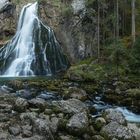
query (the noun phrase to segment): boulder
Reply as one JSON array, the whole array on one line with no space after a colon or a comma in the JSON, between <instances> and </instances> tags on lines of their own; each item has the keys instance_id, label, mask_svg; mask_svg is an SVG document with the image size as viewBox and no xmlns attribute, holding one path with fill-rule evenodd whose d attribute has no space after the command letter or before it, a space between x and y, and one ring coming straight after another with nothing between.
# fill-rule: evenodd
<instances>
[{"instance_id":1,"label":"boulder","mask_svg":"<svg viewBox=\"0 0 140 140\"><path fill-rule=\"evenodd\" d=\"M140 136L140 130L135 126L130 125L128 126L124 126L120 124L117 122L110 122L110 123L103 127L101 131L101 134L107 139L111 139L115 138L121 140L121 139L126 140L139 140Z\"/></svg>"},{"instance_id":2,"label":"boulder","mask_svg":"<svg viewBox=\"0 0 140 140\"><path fill-rule=\"evenodd\" d=\"M87 109L86 105L84 103L77 99L70 99L68 100L54 101L52 103L54 107L55 107L59 110L65 113L73 114L81 112L88 110Z\"/></svg>"},{"instance_id":3,"label":"boulder","mask_svg":"<svg viewBox=\"0 0 140 140\"><path fill-rule=\"evenodd\" d=\"M69 90L68 94L70 94L70 97L73 98L83 101L87 100L88 96L85 90L75 87L70 87Z\"/></svg>"},{"instance_id":4,"label":"boulder","mask_svg":"<svg viewBox=\"0 0 140 140\"><path fill-rule=\"evenodd\" d=\"M9 126L9 130L10 134L11 134L15 136L19 135L21 131L21 130L20 126L11 126L10 128Z\"/></svg>"},{"instance_id":5,"label":"boulder","mask_svg":"<svg viewBox=\"0 0 140 140\"><path fill-rule=\"evenodd\" d=\"M45 139L54 140L54 138L50 128L50 121L46 119L36 119L34 122L34 126L33 126L34 128L34 132L38 133L39 135L44 136L47 138Z\"/></svg>"},{"instance_id":6,"label":"boulder","mask_svg":"<svg viewBox=\"0 0 140 140\"><path fill-rule=\"evenodd\" d=\"M126 125L126 121L124 115L123 116L122 112L119 111L114 109L108 109L106 110L105 111L105 120L108 122L112 122L110 121L116 122L123 125Z\"/></svg>"},{"instance_id":7,"label":"boulder","mask_svg":"<svg viewBox=\"0 0 140 140\"><path fill-rule=\"evenodd\" d=\"M32 136L32 126L28 125L24 125L26 126L22 126L22 137L27 137L25 138L30 137Z\"/></svg>"},{"instance_id":8,"label":"boulder","mask_svg":"<svg viewBox=\"0 0 140 140\"><path fill-rule=\"evenodd\" d=\"M22 112L26 111L26 109L27 109L29 105L26 99L25 99L18 97L15 103L14 108L15 111Z\"/></svg>"},{"instance_id":9,"label":"boulder","mask_svg":"<svg viewBox=\"0 0 140 140\"><path fill-rule=\"evenodd\" d=\"M21 90L16 91L16 96L23 98L28 99L28 100L31 99L36 96L36 91L34 90L21 89Z\"/></svg>"},{"instance_id":10,"label":"boulder","mask_svg":"<svg viewBox=\"0 0 140 140\"><path fill-rule=\"evenodd\" d=\"M31 99L29 102L29 106L33 108L39 108L40 110L44 110L46 105L46 103L44 99L38 98L33 98L35 99Z\"/></svg>"},{"instance_id":11,"label":"boulder","mask_svg":"<svg viewBox=\"0 0 140 140\"><path fill-rule=\"evenodd\" d=\"M8 140L9 136L10 135L6 132L0 132L0 140Z\"/></svg>"},{"instance_id":12,"label":"boulder","mask_svg":"<svg viewBox=\"0 0 140 140\"><path fill-rule=\"evenodd\" d=\"M86 113L84 112L80 113L79 113L72 116L68 122L66 126L68 130L71 134L80 135L86 132L89 124L88 122L88 118Z\"/></svg>"},{"instance_id":13,"label":"boulder","mask_svg":"<svg viewBox=\"0 0 140 140\"><path fill-rule=\"evenodd\" d=\"M98 130L100 130L106 123L105 119L101 117L100 117L96 119L95 122L95 128Z\"/></svg>"},{"instance_id":14,"label":"boulder","mask_svg":"<svg viewBox=\"0 0 140 140\"><path fill-rule=\"evenodd\" d=\"M31 122L31 125L34 121L35 120L37 119L38 115L37 113L33 112L28 112L26 113L21 113L20 116L20 120L24 123L29 122L29 125Z\"/></svg>"},{"instance_id":15,"label":"boulder","mask_svg":"<svg viewBox=\"0 0 140 140\"><path fill-rule=\"evenodd\" d=\"M50 121L51 121L50 126L51 129L53 133L56 133L58 128L59 123L59 119L56 117L52 117Z\"/></svg>"}]
</instances>

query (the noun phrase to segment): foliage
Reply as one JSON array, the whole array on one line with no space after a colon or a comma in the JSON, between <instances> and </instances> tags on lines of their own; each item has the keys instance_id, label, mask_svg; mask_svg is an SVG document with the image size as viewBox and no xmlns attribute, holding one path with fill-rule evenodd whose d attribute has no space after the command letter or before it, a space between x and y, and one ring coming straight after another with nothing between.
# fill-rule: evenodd
<instances>
[{"instance_id":1,"label":"foliage","mask_svg":"<svg viewBox=\"0 0 140 140\"><path fill-rule=\"evenodd\" d=\"M63 6L62 9L62 15L63 17L68 18L72 16L73 12L73 11L71 6Z\"/></svg>"},{"instance_id":2,"label":"foliage","mask_svg":"<svg viewBox=\"0 0 140 140\"><path fill-rule=\"evenodd\" d=\"M129 61L129 66L131 71L130 72L134 74L139 74L140 76L140 36L139 36L136 41L136 44L135 42L133 49L132 47L131 55L131 59Z\"/></svg>"}]
</instances>

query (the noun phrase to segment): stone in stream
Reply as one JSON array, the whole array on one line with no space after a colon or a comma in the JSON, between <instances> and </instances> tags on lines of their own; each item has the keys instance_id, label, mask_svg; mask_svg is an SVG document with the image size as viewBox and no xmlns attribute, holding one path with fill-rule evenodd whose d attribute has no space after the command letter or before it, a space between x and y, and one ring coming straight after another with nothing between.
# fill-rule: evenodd
<instances>
[{"instance_id":1,"label":"stone in stream","mask_svg":"<svg viewBox=\"0 0 140 140\"><path fill-rule=\"evenodd\" d=\"M4 85L2 86L0 86L0 93L4 93L7 94L13 91L13 89L8 87L9 86Z\"/></svg>"},{"instance_id":2,"label":"stone in stream","mask_svg":"<svg viewBox=\"0 0 140 140\"><path fill-rule=\"evenodd\" d=\"M42 98L42 99L50 101L51 100L57 100L57 96L53 93L45 91L42 91L40 95L37 96L37 98Z\"/></svg>"},{"instance_id":3,"label":"stone in stream","mask_svg":"<svg viewBox=\"0 0 140 140\"><path fill-rule=\"evenodd\" d=\"M124 115L122 114L123 113L117 110L112 109L108 109L106 110L105 111L105 119L108 123L109 122L113 121L123 125L126 125L126 121Z\"/></svg>"},{"instance_id":4,"label":"stone in stream","mask_svg":"<svg viewBox=\"0 0 140 140\"><path fill-rule=\"evenodd\" d=\"M16 91L16 96L27 99L31 99L37 95L35 94L37 94L35 90L31 90L21 89L23 90Z\"/></svg>"}]
</instances>

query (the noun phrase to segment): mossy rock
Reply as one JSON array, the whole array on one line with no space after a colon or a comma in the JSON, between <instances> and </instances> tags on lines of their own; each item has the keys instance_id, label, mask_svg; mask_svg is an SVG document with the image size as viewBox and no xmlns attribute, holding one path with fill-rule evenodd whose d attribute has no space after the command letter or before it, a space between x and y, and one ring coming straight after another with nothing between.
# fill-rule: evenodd
<instances>
[{"instance_id":1,"label":"mossy rock","mask_svg":"<svg viewBox=\"0 0 140 140\"><path fill-rule=\"evenodd\" d=\"M129 97L133 98L140 99L140 89L136 88L134 89L128 89L126 92Z\"/></svg>"},{"instance_id":2,"label":"mossy rock","mask_svg":"<svg viewBox=\"0 0 140 140\"><path fill-rule=\"evenodd\" d=\"M73 66L68 70L67 75L68 78L73 81L78 81L76 82L81 81L79 82L86 81L99 81L105 78L105 74L104 70L100 65L94 64L86 65L88 64L83 64L81 65Z\"/></svg>"}]
</instances>

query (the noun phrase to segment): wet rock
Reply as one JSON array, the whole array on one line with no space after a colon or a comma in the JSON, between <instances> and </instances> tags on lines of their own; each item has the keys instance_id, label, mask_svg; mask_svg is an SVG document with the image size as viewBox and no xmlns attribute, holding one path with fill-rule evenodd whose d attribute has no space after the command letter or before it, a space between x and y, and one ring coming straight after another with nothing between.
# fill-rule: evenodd
<instances>
[{"instance_id":1,"label":"wet rock","mask_svg":"<svg viewBox=\"0 0 140 140\"><path fill-rule=\"evenodd\" d=\"M101 134L107 139L112 139L114 138L126 140L138 140L140 136L140 132L138 128L137 127L127 126L129 127L125 126L124 126L120 124L117 122L110 122L110 123L103 127L101 131Z\"/></svg>"},{"instance_id":2,"label":"wet rock","mask_svg":"<svg viewBox=\"0 0 140 140\"><path fill-rule=\"evenodd\" d=\"M85 104L79 100L75 99L71 99L67 100L55 101L52 102L53 106L57 108L59 110L65 113L75 114L76 113L82 112L86 110L87 110L87 108Z\"/></svg>"},{"instance_id":3,"label":"wet rock","mask_svg":"<svg viewBox=\"0 0 140 140\"><path fill-rule=\"evenodd\" d=\"M2 86L0 86L0 93L6 93L4 94L9 93L13 91L13 89L8 87L9 86L4 85Z\"/></svg>"},{"instance_id":4,"label":"wet rock","mask_svg":"<svg viewBox=\"0 0 140 140\"><path fill-rule=\"evenodd\" d=\"M56 100L57 98L54 93L49 92L45 91L42 91L40 95L37 96L37 98L41 98L45 100L50 100L48 101L52 100Z\"/></svg>"},{"instance_id":5,"label":"wet rock","mask_svg":"<svg viewBox=\"0 0 140 140\"><path fill-rule=\"evenodd\" d=\"M29 99L31 99L36 96L36 91L34 90L29 90L24 89L20 90L16 92L16 96L18 96L22 98Z\"/></svg>"},{"instance_id":6,"label":"wet rock","mask_svg":"<svg viewBox=\"0 0 140 140\"><path fill-rule=\"evenodd\" d=\"M105 112L105 119L108 123L109 122L113 121L123 125L126 125L126 121L124 116L120 111L112 109L107 109Z\"/></svg>"},{"instance_id":7,"label":"wet rock","mask_svg":"<svg viewBox=\"0 0 140 140\"><path fill-rule=\"evenodd\" d=\"M16 126L12 127L14 126L10 127L9 128L10 135L11 134L15 136L19 135L21 131L21 128L18 126Z\"/></svg>"},{"instance_id":8,"label":"wet rock","mask_svg":"<svg viewBox=\"0 0 140 140\"><path fill-rule=\"evenodd\" d=\"M46 105L46 103L44 99L38 98L33 98L35 99L31 99L29 102L29 106L33 108L39 108L40 110L44 110Z\"/></svg>"},{"instance_id":9,"label":"wet rock","mask_svg":"<svg viewBox=\"0 0 140 140\"><path fill-rule=\"evenodd\" d=\"M101 117L100 117L96 119L95 122L95 128L98 130L100 130L106 123L105 119Z\"/></svg>"},{"instance_id":10,"label":"wet rock","mask_svg":"<svg viewBox=\"0 0 140 140\"><path fill-rule=\"evenodd\" d=\"M19 112L23 112L27 110L25 109L27 109L29 104L28 104L27 100L22 98L18 97L15 103L14 110Z\"/></svg>"},{"instance_id":11,"label":"wet rock","mask_svg":"<svg viewBox=\"0 0 140 140\"><path fill-rule=\"evenodd\" d=\"M86 113L84 112L80 113L79 113L72 116L68 122L66 126L68 130L71 134L80 135L86 132L89 124L88 122L88 118Z\"/></svg>"}]
</instances>

